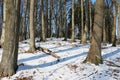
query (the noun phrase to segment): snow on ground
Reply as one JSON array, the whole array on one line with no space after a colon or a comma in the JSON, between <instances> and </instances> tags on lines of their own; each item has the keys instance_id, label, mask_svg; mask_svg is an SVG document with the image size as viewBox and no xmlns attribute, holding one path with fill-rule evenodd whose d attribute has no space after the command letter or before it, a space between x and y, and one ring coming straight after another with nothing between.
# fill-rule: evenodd
<instances>
[{"instance_id":1,"label":"snow on ground","mask_svg":"<svg viewBox=\"0 0 120 80\"><path fill-rule=\"evenodd\" d=\"M115 47L111 47L111 45L102 46L102 54L104 62L104 63L97 66L94 65L89 63L84 64L82 63L86 56L90 46L90 44L86 44L84 45L79 43L79 40L77 40L77 42L70 43L69 41L61 41L63 40L62 38L58 39L53 38L51 39L50 39L46 42L41 42L39 43L37 39L36 42L36 46L39 47L39 46L47 48L52 51L59 56L60 56L60 58L59 60L55 58L50 55L48 55L41 51L37 51L33 53L23 53L29 49L29 40L28 40L21 42L20 41L19 50L18 63L19 67L16 74L10 77L6 77L1 79L4 80L120 80L120 48L119 46ZM0 59L2 54L2 49L0 49Z\"/></svg>"}]
</instances>

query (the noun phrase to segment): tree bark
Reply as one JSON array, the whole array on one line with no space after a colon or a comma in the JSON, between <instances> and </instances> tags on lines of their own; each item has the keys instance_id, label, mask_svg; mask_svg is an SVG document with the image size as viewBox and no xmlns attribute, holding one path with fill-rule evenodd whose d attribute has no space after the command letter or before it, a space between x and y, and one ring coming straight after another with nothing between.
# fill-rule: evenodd
<instances>
[{"instance_id":1,"label":"tree bark","mask_svg":"<svg viewBox=\"0 0 120 80\"><path fill-rule=\"evenodd\" d=\"M53 0L50 0L50 19L49 23L50 21L49 28L49 34L48 32L50 38L52 35L52 16L53 4Z\"/></svg>"},{"instance_id":2,"label":"tree bark","mask_svg":"<svg viewBox=\"0 0 120 80\"><path fill-rule=\"evenodd\" d=\"M92 40L91 44L90 49L86 58L84 61L85 62L90 62L97 65L103 63L101 55L101 43L102 33L101 35L102 31L103 22L103 18L104 6L103 8L104 4L104 0L96 0L95 9L95 14L96 12L95 16L94 25L93 31Z\"/></svg>"},{"instance_id":3,"label":"tree bark","mask_svg":"<svg viewBox=\"0 0 120 80\"><path fill-rule=\"evenodd\" d=\"M74 0L72 0L72 32L71 41L74 42L75 41L75 37L74 34L75 36L75 32L74 19Z\"/></svg>"},{"instance_id":4,"label":"tree bark","mask_svg":"<svg viewBox=\"0 0 120 80\"><path fill-rule=\"evenodd\" d=\"M88 25L87 21L88 23L87 19L85 25L84 24L83 20L84 22L84 18L83 5L83 0L81 0L81 22L82 32L81 30L82 34L81 39L81 43L84 44L87 42L87 23ZM86 11L88 12L87 9ZM86 14L87 16L87 13Z\"/></svg>"},{"instance_id":5,"label":"tree bark","mask_svg":"<svg viewBox=\"0 0 120 80\"><path fill-rule=\"evenodd\" d=\"M30 3L30 20L29 18L30 22L29 28L30 26L29 30L30 28L30 47L29 52L34 52L35 50L35 34L34 30L35 32L34 21L34 4L35 0L31 0Z\"/></svg>"},{"instance_id":6,"label":"tree bark","mask_svg":"<svg viewBox=\"0 0 120 80\"><path fill-rule=\"evenodd\" d=\"M42 29L42 34L41 41L45 41L44 42L46 41L45 36L45 31L44 18L44 7L43 0L40 0L40 4L41 8L40 11L41 9L41 17Z\"/></svg>"},{"instance_id":7,"label":"tree bark","mask_svg":"<svg viewBox=\"0 0 120 80\"><path fill-rule=\"evenodd\" d=\"M118 12L118 44L120 44L120 7L119 5Z\"/></svg>"},{"instance_id":8,"label":"tree bark","mask_svg":"<svg viewBox=\"0 0 120 80\"><path fill-rule=\"evenodd\" d=\"M17 68L17 64L18 50L19 33L20 21L20 6L21 0L5 0L4 3L6 6L5 5L6 12L5 17L6 15L7 20L6 18L5 25L5 37L4 41L3 52L2 59L0 65L0 75L3 76L10 76L16 73Z\"/></svg>"},{"instance_id":9,"label":"tree bark","mask_svg":"<svg viewBox=\"0 0 120 80\"><path fill-rule=\"evenodd\" d=\"M4 7L3 12L3 18L2 29L1 42L1 46L3 46L5 37L5 28L6 16L6 2L5 4L6 0L4 0L3 9Z\"/></svg>"},{"instance_id":10,"label":"tree bark","mask_svg":"<svg viewBox=\"0 0 120 80\"><path fill-rule=\"evenodd\" d=\"M64 33L65 31L65 36L64 40L67 41L67 39L68 31L67 27L66 23L67 25L66 20L66 0L64 0L64 26L65 30Z\"/></svg>"}]
</instances>

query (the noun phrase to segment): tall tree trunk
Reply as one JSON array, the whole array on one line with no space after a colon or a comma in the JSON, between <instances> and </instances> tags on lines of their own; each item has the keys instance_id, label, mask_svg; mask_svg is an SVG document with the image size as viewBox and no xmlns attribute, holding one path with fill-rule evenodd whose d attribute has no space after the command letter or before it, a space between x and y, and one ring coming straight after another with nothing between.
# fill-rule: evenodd
<instances>
[{"instance_id":1,"label":"tall tree trunk","mask_svg":"<svg viewBox=\"0 0 120 80\"><path fill-rule=\"evenodd\" d=\"M2 59L0 65L0 75L5 76L10 76L16 73L17 68L17 64L18 50L18 45L19 35L20 19L20 6L21 0L5 0L4 3L6 5L4 9L6 9L6 13L5 15L7 19L6 18L5 25L5 37L4 41L3 52Z\"/></svg>"},{"instance_id":2,"label":"tall tree trunk","mask_svg":"<svg viewBox=\"0 0 120 80\"><path fill-rule=\"evenodd\" d=\"M85 62L89 62L93 63L97 65L102 63L101 50L101 42L102 34L100 33L102 33L103 19L104 5L104 0L96 0L95 9L95 14L96 12L95 16L94 25L93 31L92 40L91 44L90 49L86 58L84 61Z\"/></svg>"},{"instance_id":3,"label":"tall tree trunk","mask_svg":"<svg viewBox=\"0 0 120 80\"><path fill-rule=\"evenodd\" d=\"M120 7L119 5L118 12L118 44L120 44Z\"/></svg>"},{"instance_id":4,"label":"tall tree trunk","mask_svg":"<svg viewBox=\"0 0 120 80\"><path fill-rule=\"evenodd\" d=\"M75 41L75 37L74 34L75 36L75 32L74 19L74 0L72 0L72 32L71 41L74 42Z\"/></svg>"},{"instance_id":5,"label":"tall tree trunk","mask_svg":"<svg viewBox=\"0 0 120 80\"><path fill-rule=\"evenodd\" d=\"M57 19L57 39L59 36L60 28L59 30L60 26L60 0L58 0L58 6Z\"/></svg>"},{"instance_id":6,"label":"tall tree trunk","mask_svg":"<svg viewBox=\"0 0 120 80\"><path fill-rule=\"evenodd\" d=\"M63 25L64 27L63 22L63 0L60 0L60 18L59 16L60 20L59 31L59 36L60 38L63 37Z\"/></svg>"},{"instance_id":7,"label":"tall tree trunk","mask_svg":"<svg viewBox=\"0 0 120 80\"><path fill-rule=\"evenodd\" d=\"M35 0L34 7L35 5L34 10L34 27L37 27L38 24L37 21L37 19L38 15L37 17L38 11L37 13L38 9L38 5L36 4L38 4L38 0ZM39 37L40 34L37 33L37 28L35 30L35 37Z\"/></svg>"},{"instance_id":8,"label":"tall tree trunk","mask_svg":"<svg viewBox=\"0 0 120 80\"><path fill-rule=\"evenodd\" d=\"M64 33L65 31L65 36L64 40L67 41L68 29L67 30L66 19L66 0L64 0L64 26L65 30Z\"/></svg>"},{"instance_id":9,"label":"tall tree trunk","mask_svg":"<svg viewBox=\"0 0 120 80\"><path fill-rule=\"evenodd\" d=\"M91 7L91 0L89 0L89 19L90 31L90 42L92 38L92 16L91 12L92 14Z\"/></svg>"},{"instance_id":10,"label":"tall tree trunk","mask_svg":"<svg viewBox=\"0 0 120 80\"><path fill-rule=\"evenodd\" d=\"M84 24L83 20L84 22L84 18L83 5L83 0L81 0L81 25L82 29L81 33L82 31L81 42L83 44L87 42L87 24L89 23L85 23L85 26ZM86 22L88 22L87 19ZM87 16L87 13L86 14Z\"/></svg>"},{"instance_id":11,"label":"tall tree trunk","mask_svg":"<svg viewBox=\"0 0 120 80\"><path fill-rule=\"evenodd\" d=\"M112 34L112 46L116 46L116 16L114 16L113 21Z\"/></svg>"},{"instance_id":12,"label":"tall tree trunk","mask_svg":"<svg viewBox=\"0 0 120 80\"><path fill-rule=\"evenodd\" d=\"M46 0L46 36L48 39L48 0Z\"/></svg>"},{"instance_id":13,"label":"tall tree trunk","mask_svg":"<svg viewBox=\"0 0 120 80\"><path fill-rule=\"evenodd\" d=\"M30 47L29 52L34 52L35 50L35 34L34 30L35 32L34 21L34 4L35 0L31 0L30 3L30 20L29 18L30 22L29 28L30 26L29 30L30 28Z\"/></svg>"},{"instance_id":14,"label":"tall tree trunk","mask_svg":"<svg viewBox=\"0 0 120 80\"><path fill-rule=\"evenodd\" d=\"M40 0L41 10L40 8L41 12L41 16L42 28L42 34L41 41L46 41L45 38L45 31L44 18L44 7L43 0Z\"/></svg>"},{"instance_id":15,"label":"tall tree trunk","mask_svg":"<svg viewBox=\"0 0 120 80\"><path fill-rule=\"evenodd\" d=\"M26 33L27 35L27 30L26 19L27 9L27 5L28 1L27 3L28 0L25 0L25 4L24 11L24 15L23 19L24 17L23 22L23 36L22 34L23 40L26 40L27 38Z\"/></svg>"},{"instance_id":16,"label":"tall tree trunk","mask_svg":"<svg viewBox=\"0 0 120 80\"><path fill-rule=\"evenodd\" d=\"M53 36L52 35L52 16L53 4L53 0L50 0L50 18L49 31L49 37Z\"/></svg>"},{"instance_id":17,"label":"tall tree trunk","mask_svg":"<svg viewBox=\"0 0 120 80\"><path fill-rule=\"evenodd\" d=\"M114 11L113 16L113 20L112 33L112 46L116 46L116 16L117 18L116 13L117 15L116 10L116 3L115 5L115 9L112 11Z\"/></svg>"}]
</instances>

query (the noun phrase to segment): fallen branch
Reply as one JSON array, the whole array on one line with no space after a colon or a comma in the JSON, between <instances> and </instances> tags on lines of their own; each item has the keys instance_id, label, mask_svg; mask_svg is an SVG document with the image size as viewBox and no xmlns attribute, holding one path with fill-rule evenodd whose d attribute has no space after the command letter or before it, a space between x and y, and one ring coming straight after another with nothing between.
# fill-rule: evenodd
<instances>
[{"instance_id":1,"label":"fallen branch","mask_svg":"<svg viewBox=\"0 0 120 80\"><path fill-rule=\"evenodd\" d=\"M50 50L46 48L40 47L37 48L37 49L42 51L43 52L56 58L60 58L60 57Z\"/></svg>"},{"instance_id":2,"label":"fallen branch","mask_svg":"<svg viewBox=\"0 0 120 80\"><path fill-rule=\"evenodd\" d=\"M118 65L113 62L107 60L103 60L110 63L106 65L109 65L107 66L119 67L120 67L120 65Z\"/></svg>"}]
</instances>

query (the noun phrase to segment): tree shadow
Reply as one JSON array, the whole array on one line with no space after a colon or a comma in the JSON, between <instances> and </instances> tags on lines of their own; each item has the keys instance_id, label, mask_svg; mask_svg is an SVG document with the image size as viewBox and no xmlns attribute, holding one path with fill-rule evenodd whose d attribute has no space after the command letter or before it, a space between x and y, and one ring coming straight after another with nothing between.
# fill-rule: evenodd
<instances>
[{"instance_id":1,"label":"tree shadow","mask_svg":"<svg viewBox=\"0 0 120 80\"><path fill-rule=\"evenodd\" d=\"M110 52L102 56L103 60L104 59L108 58L114 55L119 53L120 51L120 49L117 49L117 50Z\"/></svg>"},{"instance_id":2,"label":"tree shadow","mask_svg":"<svg viewBox=\"0 0 120 80\"><path fill-rule=\"evenodd\" d=\"M76 47L74 46L70 48L65 49L56 51L53 53L59 53L69 51L71 51L76 50L81 48L79 47L83 47L87 45L80 45Z\"/></svg>"},{"instance_id":3,"label":"tree shadow","mask_svg":"<svg viewBox=\"0 0 120 80\"><path fill-rule=\"evenodd\" d=\"M24 62L37 59L42 58L48 56L50 56L44 53L36 56L34 56L27 58L18 60L18 62ZM66 48L68 49L59 50L52 53L56 53L55 54L62 52L71 51L79 49L79 48L84 46L86 45L82 45L78 47Z\"/></svg>"},{"instance_id":4,"label":"tree shadow","mask_svg":"<svg viewBox=\"0 0 120 80\"><path fill-rule=\"evenodd\" d=\"M47 67L61 63L75 58L78 57L82 56L87 55L87 52L82 52L84 53L81 53L74 55L63 58L61 58L58 60L56 60L49 62L37 65L27 65L25 64L24 66L20 66L18 70L18 71L23 70L29 69L42 68Z\"/></svg>"},{"instance_id":5,"label":"tree shadow","mask_svg":"<svg viewBox=\"0 0 120 80\"><path fill-rule=\"evenodd\" d=\"M18 60L18 62L24 62L37 59L48 56L48 55L44 53L40 55L39 55L26 58Z\"/></svg>"}]
</instances>

